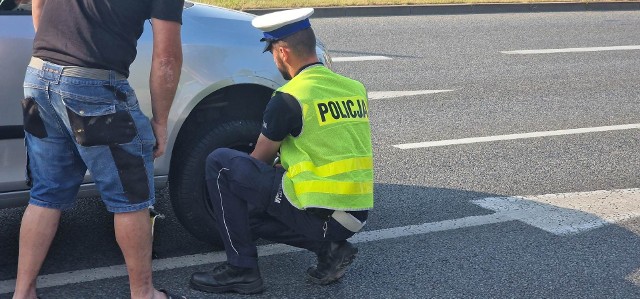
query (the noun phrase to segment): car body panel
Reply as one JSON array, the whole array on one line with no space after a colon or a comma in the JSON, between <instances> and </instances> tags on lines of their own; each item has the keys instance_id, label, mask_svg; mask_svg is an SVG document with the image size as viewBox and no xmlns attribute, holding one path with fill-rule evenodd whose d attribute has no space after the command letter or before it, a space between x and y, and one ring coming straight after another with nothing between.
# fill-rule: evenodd
<instances>
[{"instance_id":1,"label":"car body panel","mask_svg":"<svg viewBox=\"0 0 640 299\"><path fill-rule=\"evenodd\" d=\"M238 84L255 84L275 89L286 82L275 68L272 56L268 53L262 53L263 45L259 41L262 36L259 30L252 27L250 22L255 16L241 12L200 4L184 10L183 19L182 39L183 47L183 67L178 90L169 115L168 143L173 144L177 138L179 130L192 109L205 97L222 88ZM150 115L151 105L149 93L148 74L151 63L151 55L139 55L143 53L151 53L152 41L151 26L148 21L145 25L145 30L138 43L138 56L131 67L130 81L135 90L145 114ZM165 155L155 160L155 175L167 175L173 148L169 147Z\"/></svg>"},{"instance_id":2,"label":"car body panel","mask_svg":"<svg viewBox=\"0 0 640 299\"><path fill-rule=\"evenodd\" d=\"M9 130L13 131L21 130L22 122L22 112L20 101L24 96L22 87L26 66L31 56L32 42L34 31L30 15L6 15L1 22L11 23L11 26L0 25L0 73L0 93L0 127L3 127L5 132ZM25 182L25 166L26 157L23 139L8 139L0 138L0 192L27 189Z\"/></svg>"}]
</instances>

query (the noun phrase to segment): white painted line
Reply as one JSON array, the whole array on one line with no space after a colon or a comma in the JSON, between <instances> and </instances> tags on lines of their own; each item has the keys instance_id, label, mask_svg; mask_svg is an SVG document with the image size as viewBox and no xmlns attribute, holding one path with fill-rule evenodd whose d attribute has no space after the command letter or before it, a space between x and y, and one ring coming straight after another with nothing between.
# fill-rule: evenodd
<instances>
[{"instance_id":1,"label":"white painted line","mask_svg":"<svg viewBox=\"0 0 640 299\"><path fill-rule=\"evenodd\" d=\"M505 213L493 213L495 214L476 216L472 216L456 219L448 220L432 223L426 223L418 225L412 225L403 227L399 227L359 233L353 236L349 241L356 243L366 242L396 238L430 233L457 229L498 223L515 220Z\"/></svg>"},{"instance_id":2,"label":"white painted line","mask_svg":"<svg viewBox=\"0 0 640 299\"><path fill-rule=\"evenodd\" d=\"M640 128L640 124L627 124L625 125L620 125L596 127L583 128L562 130L534 132L528 133L502 135L456 139L435 141L412 143L393 145L394 147L402 149L407 149L422 148L457 145L509 140L523 139L543 137L590 133L612 131L638 129Z\"/></svg>"},{"instance_id":3,"label":"white painted line","mask_svg":"<svg viewBox=\"0 0 640 299\"><path fill-rule=\"evenodd\" d=\"M389 60L393 59L392 58L384 56L357 56L355 57L332 57L332 62L351 62L370 61Z\"/></svg>"},{"instance_id":4,"label":"white painted line","mask_svg":"<svg viewBox=\"0 0 640 299\"><path fill-rule=\"evenodd\" d=\"M512 218L557 235L575 234L613 223L640 216L640 206L638 202L640 195L640 189L602 190L597 191L529 196L499 197L476 200L472 202L481 206L507 215Z\"/></svg>"},{"instance_id":5,"label":"white painted line","mask_svg":"<svg viewBox=\"0 0 640 299\"><path fill-rule=\"evenodd\" d=\"M636 269L635 271L630 274L625 279L638 287L640 287L640 269Z\"/></svg>"},{"instance_id":6,"label":"white painted line","mask_svg":"<svg viewBox=\"0 0 640 299\"><path fill-rule=\"evenodd\" d=\"M517 220L555 234L562 235L577 233L640 215L640 206L636 203L640 195L640 189L622 189L620 190L583 192L532 196L499 197L487 198L471 201L483 207L497 212L493 214L474 216L429 223L362 232L349 239L354 243L369 242L479 226ZM127 275L125 264L105 267L44 275L38 277L38 288L53 287L125 276ZM209 253L162 259L153 261L154 271L160 271L222 262L226 260L225 252ZM280 244L258 246L258 253L261 257L302 251L302 249ZM16 280L0 281L0 295L13 292Z\"/></svg>"},{"instance_id":7,"label":"white painted line","mask_svg":"<svg viewBox=\"0 0 640 299\"><path fill-rule=\"evenodd\" d=\"M586 52L612 51L631 50L640 50L640 45L632 45L628 46L621 46L599 47L573 48L551 49L526 50L502 51L500 53L507 54L542 54L563 53Z\"/></svg>"},{"instance_id":8,"label":"white painted line","mask_svg":"<svg viewBox=\"0 0 640 299\"><path fill-rule=\"evenodd\" d=\"M378 91L368 92L369 100L374 100L394 98L410 96L421 95L440 93L449 92L454 90L416 90L414 91Z\"/></svg>"},{"instance_id":9,"label":"white painted line","mask_svg":"<svg viewBox=\"0 0 640 299\"><path fill-rule=\"evenodd\" d=\"M349 240L354 243L360 243L401 237L464 228L508 221L512 219L500 213L489 215L475 216L418 225L413 225L358 233ZM38 288L54 287L77 283L127 276L125 264L106 267L80 270L39 276L37 282ZM208 264L219 263L227 260L224 252L209 253L154 260L153 265L154 271L159 271ZM259 256L266 256L290 253L304 250L282 244L271 244L257 247ZM15 280L0 281L0 294L10 293L14 291Z\"/></svg>"}]
</instances>

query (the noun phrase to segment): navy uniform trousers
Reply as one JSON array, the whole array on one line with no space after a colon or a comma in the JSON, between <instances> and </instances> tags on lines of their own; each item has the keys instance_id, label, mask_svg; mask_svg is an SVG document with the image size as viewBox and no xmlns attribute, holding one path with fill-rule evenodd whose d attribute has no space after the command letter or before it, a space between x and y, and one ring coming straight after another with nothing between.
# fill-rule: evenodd
<instances>
[{"instance_id":1,"label":"navy uniform trousers","mask_svg":"<svg viewBox=\"0 0 640 299\"><path fill-rule=\"evenodd\" d=\"M218 230L224 243L228 262L235 266L251 268L257 267L257 248L254 241L258 238L306 249L316 253L328 242L345 240L354 234L332 218L319 216L309 210L301 210L291 205L283 194L281 183L285 170L279 167L274 167L256 159L243 152L224 148L220 148L212 152L208 157L206 163L206 179L208 191L214 208Z\"/></svg>"}]
</instances>

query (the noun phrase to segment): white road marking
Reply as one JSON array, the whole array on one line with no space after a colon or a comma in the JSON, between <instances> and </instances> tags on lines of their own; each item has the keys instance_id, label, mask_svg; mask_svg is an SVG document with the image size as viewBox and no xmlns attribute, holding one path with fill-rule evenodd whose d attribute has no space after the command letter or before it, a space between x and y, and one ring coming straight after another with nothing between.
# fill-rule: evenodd
<instances>
[{"instance_id":1,"label":"white road marking","mask_svg":"<svg viewBox=\"0 0 640 299\"><path fill-rule=\"evenodd\" d=\"M571 48L551 49L525 50L501 51L501 53L506 54L542 54L563 53L586 52L612 51L631 50L640 50L640 45L632 45L628 46L621 46L599 47Z\"/></svg>"},{"instance_id":2,"label":"white road marking","mask_svg":"<svg viewBox=\"0 0 640 299\"><path fill-rule=\"evenodd\" d=\"M369 61L390 60L392 60L392 58L384 56L357 56L355 57L332 57L332 62L352 62Z\"/></svg>"},{"instance_id":3,"label":"white road marking","mask_svg":"<svg viewBox=\"0 0 640 299\"><path fill-rule=\"evenodd\" d=\"M513 220L510 216L504 213L495 213L493 214L476 216L472 216L456 219L447 220L431 223L426 223L418 225L412 225L364 232L354 235L349 241L354 243L358 243L397 238L430 233L484 225L504 222Z\"/></svg>"},{"instance_id":4,"label":"white road marking","mask_svg":"<svg viewBox=\"0 0 640 299\"><path fill-rule=\"evenodd\" d=\"M619 189L621 190L583 192L529 196L498 197L479 199L471 202L497 212L493 214L474 216L429 223L361 232L349 239L353 244L404 237L512 221L520 221L558 235L578 233L634 217L640 216L640 205L636 204L640 193L640 189ZM38 288L52 287L127 276L125 264L112 266L38 276ZM222 251L217 252L154 260L153 265L154 271L160 271L222 262L226 260L226 254ZM280 244L258 246L258 253L261 257L302 251L302 249ZM0 281L0 295L13 292L16 280Z\"/></svg>"},{"instance_id":5,"label":"white road marking","mask_svg":"<svg viewBox=\"0 0 640 299\"><path fill-rule=\"evenodd\" d=\"M378 91L368 92L369 101L370 100L387 99L392 98L405 97L407 96L422 95L440 93L454 91L452 90L416 90L414 91Z\"/></svg>"},{"instance_id":6,"label":"white road marking","mask_svg":"<svg viewBox=\"0 0 640 299\"><path fill-rule=\"evenodd\" d=\"M640 189L633 189L605 190L532 196L498 197L481 199L472 201L482 207L506 214L515 219L557 235L563 235L574 234L640 216L640 206L638 202L640 195Z\"/></svg>"},{"instance_id":7,"label":"white road marking","mask_svg":"<svg viewBox=\"0 0 640 299\"><path fill-rule=\"evenodd\" d=\"M640 124L628 124L624 125L620 125L571 129L564 130L546 131L516 134L502 135L456 139L435 141L412 143L393 145L395 148L406 149L423 148L467 144L498 141L522 139L555 136L601 132L624 130L638 129L640 128Z\"/></svg>"},{"instance_id":8,"label":"white road marking","mask_svg":"<svg viewBox=\"0 0 640 299\"><path fill-rule=\"evenodd\" d=\"M628 281L632 283L638 287L640 287L640 269L637 269L634 271L625 278Z\"/></svg>"}]
</instances>

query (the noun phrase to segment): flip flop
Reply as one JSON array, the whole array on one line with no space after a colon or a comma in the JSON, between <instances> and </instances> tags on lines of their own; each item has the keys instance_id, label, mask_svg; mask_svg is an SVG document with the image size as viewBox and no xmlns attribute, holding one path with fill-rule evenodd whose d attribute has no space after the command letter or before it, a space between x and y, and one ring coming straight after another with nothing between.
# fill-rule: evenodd
<instances>
[{"instance_id":1,"label":"flip flop","mask_svg":"<svg viewBox=\"0 0 640 299\"><path fill-rule=\"evenodd\" d=\"M167 296L167 299L188 299L184 296L177 295L166 290L162 289L158 290L163 293Z\"/></svg>"}]
</instances>

